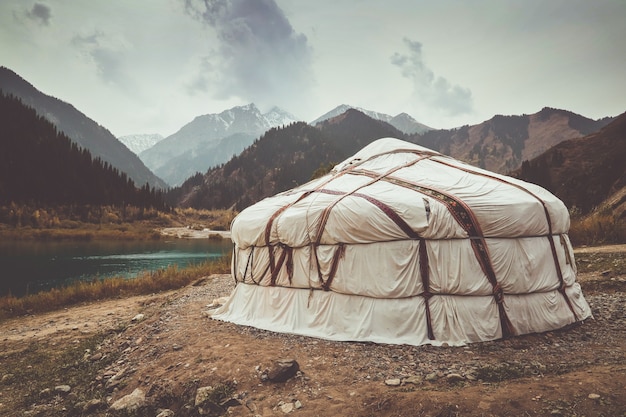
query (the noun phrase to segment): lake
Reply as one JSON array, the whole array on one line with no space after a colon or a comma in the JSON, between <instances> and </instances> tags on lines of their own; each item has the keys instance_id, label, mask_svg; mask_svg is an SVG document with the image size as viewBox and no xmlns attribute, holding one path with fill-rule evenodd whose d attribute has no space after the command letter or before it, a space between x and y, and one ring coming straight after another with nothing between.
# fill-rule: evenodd
<instances>
[{"instance_id":1,"label":"lake","mask_svg":"<svg viewBox=\"0 0 626 417\"><path fill-rule=\"evenodd\" d=\"M231 239L173 239L150 241L91 241L87 242L0 241L0 295L12 294L16 296L21 296L64 285L80 280L89 280L116 277L132 278L144 271L152 271L176 265L180 268L228 255L232 249Z\"/></svg>"}]
</instances>

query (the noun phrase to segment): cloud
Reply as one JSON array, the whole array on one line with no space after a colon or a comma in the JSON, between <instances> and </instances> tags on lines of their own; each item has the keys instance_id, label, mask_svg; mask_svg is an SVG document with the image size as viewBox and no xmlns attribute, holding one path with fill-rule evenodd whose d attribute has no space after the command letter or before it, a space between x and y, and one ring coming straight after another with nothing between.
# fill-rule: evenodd
<instances>
[{"instance_id":1,"label":"cloud","mask_svg":"<svg viewBox=\"0 0 626 417\"><path fill-rule=\"evenodd\" d=\"M51 9L47 6L43 4L39 3L35 3L30 11L27 11L26 14L27 17L41 25L49 25L51 17Z\"/></svg>"},{"instance_id":2,"label":"cloud","mask_svg":"<svg viewBox=\"0 0 626 417\"><path fill-rule=\"evenodd\" d=\"M283 12L273 0L184 0L187 13L215 30L219 43L209 56L205 56L199 64L199 74L188 87L210 90L216 98L226 99L232 97L237 97L264 105L287 103L295 96L308 94L314 82L311 69L312 51L305 35L296 32Z\"/></svg>"},{"instance_id":3,"label":"cloud","mask_svg":"<svg viewBox=\"0 0 626 417\"><path fill-rule=\"evenodd\" d=\"M394 53L391 58L391 63L399 68L403 76L412 81L414 90L413 93L414 97L425 104L443 112L450 116L455 116L472 113L473 109L473 102L471 90L457 85L453 85L445 78L438 76L428 67L423 58L422 51L422 43L405 38L404 41L409 50L409 54Z\"/></svg>"},{"instance_id":4,"label":"cloud","mask_svg":"<svg viewBox=\"0 0 626 417\"><path fill-rule=\"evenodd\" d=\"M105 82L125 88L130 85L129 81L123 67L124 61L125 46L123 42L112 39L108 37L101 31L97 31L89 35L76 35L72 38L71 43L77 49L90 58L95 65L97 69L98 76Z\"/></svg>"}]
</instances>

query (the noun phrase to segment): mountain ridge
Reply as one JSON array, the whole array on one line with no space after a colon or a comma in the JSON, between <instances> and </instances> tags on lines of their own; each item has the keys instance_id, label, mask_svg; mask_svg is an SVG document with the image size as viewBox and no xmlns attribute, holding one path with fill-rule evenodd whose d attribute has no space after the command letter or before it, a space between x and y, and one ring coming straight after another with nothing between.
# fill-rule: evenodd
<instances>
[{"instance_id":1,"label":"mountain ridge","mask_svg":"<svg viewBox=\"0 0 626 417\"><path fill-rule=\"evenodd\" d=\"M549 190L559 197L572 211L587 215L609 200L614 200L606 209L615 211L616 218L626 217L626 202L624 189L626 188L626 132L626 113L624 113L598 131L584 136L559 143L537 157L524 161L520 168L510 174L525 181L533 182Z\"/></svg>"},{"instance_id":2,"label":"mountain ridge","mask_svg":"<svg viewBox=\"0 0 626 417\"><path fill-rule=\"evenodd\" d=\"M406 134L420 134L432 130L432 128L417 121L412 117L404 112L394 116L345 104L341 104L309 123L313 126L344 113L350 109L356 110L374 119L388 123L396 128Z\"/></svg>"},{"instance_id":3,"label":"mountain ridge","mask_svg":"<svg viewBox=\"0 0 626 417\"><path fill-rule=\"evenodd\" d=\"M270 111L264 114L252 103L242 106L236 106L221 112L197 116L175 133L165 138L150 148L140 153L139 156L146 165L171 185L178 185L197 172L203 172L211 167L227 162L230 157L239 153L262 134L272 127L295 122L296 117L277 107L273 107ZM232 143L228 143L228 138L233 138ZM225 150L232 153L224 155ZM221 144L223 148L219 149Z\"/></svg>"},{"instance_id":4,"label":"mountain ridge","mask_svg":"<svg viewBox=\"0 0 626 417\"><path fill-rule=\"evenodd\" d=\"M125 145L130 150L137 155L143 151L149 149L164 138L161 134L132 134L118 137L117 139Z\"/></svg>"},{"instance_id":5,"label":"mountain ridge","mask_svg":"<svg viewBox=\"0 0 626 417\"><path fill-rule=\"evenodd\" d=\"M87 148L81 147L64 133L58 130L55 125L31 107L26 105L17 97L0 94L0 205L34 204L42 206L55 205L135 205L141 207L155 207L162 210L166 208L163 203L161 192L147 186L137 187L127 175L100 158L93 157ZM11 213L8 217L20 222L18 214L10 208Z\"/></svg>"},{"instance_id":6,"label":"mountain ridge","mask_svg":"<svg viewBox=\"0 0 626 417\"><path fill-rule=\"evenodd\" d=\"M268 131L252 145L223 165L210 169L204 174L198 173L168 195L169 204L200 208L233 208L240 210L261 199L304 183L310 179L314 172L323 174L339 162L376 139L384 137L395 137L435 149L459 159L452 151L468 149L478 155L484 147L490 146L498 151L488 155L492 158L515 155L520 159L546 145L550 136L555 136L554 141L560 143L583 136L583 132L592 131L605 126L615 118L606 118L595 121L567 111L546 108L532 115L512 116L496 115L491 119L480 124L447 131L430 131L423 135L406 135L386 122L374 119L355 109L351 109L341 114L318 123L315 127L302 123ZM524 149L529 144L533 145L532 152ZM472 137L483 140L467 143Z\"/></svg>"},{"instance_id":7,"label":"mountain ridge","mask_svg":"<svg viewBox=\"0 0 626 417\"><path fill-rule=\"evenodd\" d=\"M126 174L137 184L142 185L147 183L151 186L162 189L166 188L166 184L145 166L141 160L106 129L68 103L43 93L27 81L11 70L5 67L0 67L0 89L4 94L16 96L26 105L33 108L40 115L46 118L78 145L89 150L94 157L100 158Z\"/></svg>"},{"instance_id":8,"label":"mountain ridge","mask_svg":"<svg viewBox=\"0 0 626 417\"><path fill-rule=\"evenodd\" d=\"M414 142L479 167L495 172L505 174L520 167L523 160L531 159L546 151L553 146L563 141L576 138L598 130L614 119L609 117L603 119L593 120L569 111L546 107L536 113L520 115L495 115L490 119L475 125L467 125L448 130L432 130L420 135L411 135L410 140Z\"/></svg>"}]
</instances>

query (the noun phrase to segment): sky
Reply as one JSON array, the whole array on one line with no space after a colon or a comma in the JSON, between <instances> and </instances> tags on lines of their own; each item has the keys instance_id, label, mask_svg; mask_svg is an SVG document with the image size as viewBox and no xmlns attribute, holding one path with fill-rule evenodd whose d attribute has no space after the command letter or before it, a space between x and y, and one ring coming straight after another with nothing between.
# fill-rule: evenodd
<instances>
[{"instance_id":1,"label":"sky","mask_svg":"<svg viewBox=\"0 0 626 417\"><path fill-rule=\"evenodd\" d=\"M276 105L308 123L342 103L392 115L404 112L430 127L446 129L485 121L497 114L516 115L536 113L546 106L568 110L593 119L618 115L626 111L626 0L319 0L315 1L293 0L2 0L0 4L0 65L10 68L42 92L68 102L117 136L153 133L169 136L198 116L254 102L264 113Z\"/></svg>"}]
</instances>

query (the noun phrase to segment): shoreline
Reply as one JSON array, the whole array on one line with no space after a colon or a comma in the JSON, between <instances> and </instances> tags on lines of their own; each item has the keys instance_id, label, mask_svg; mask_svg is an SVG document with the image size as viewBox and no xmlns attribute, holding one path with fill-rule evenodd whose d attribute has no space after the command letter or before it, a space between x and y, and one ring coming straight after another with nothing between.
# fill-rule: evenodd
<instances>
[{"instance_id":1,"label":"shoreline","mask_svg":"<svg viewBox=\"0 0 626 417\"><path fill-rule=\"evenodd\" d=\"M159 233L163 236L169 237L193 239L215 239L213 238L230 239L231 237L231 231L224 231L212 230L205 228L201 230L197 230L187 226L185 227L171 227L163 228L159 229Z\"/></svg>"}]
</instances>

